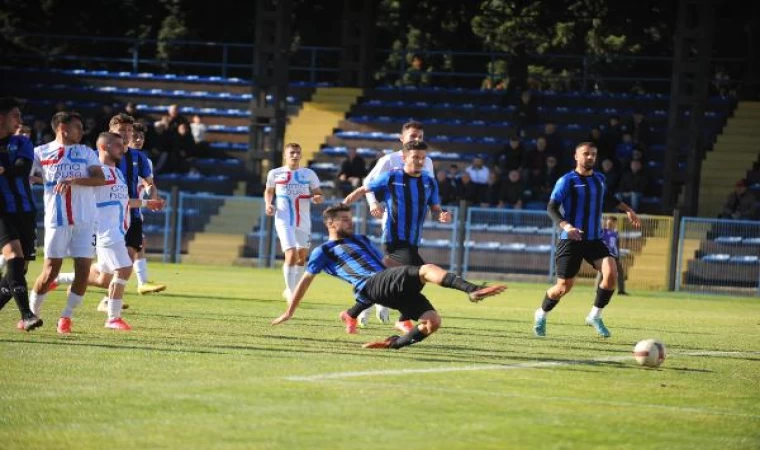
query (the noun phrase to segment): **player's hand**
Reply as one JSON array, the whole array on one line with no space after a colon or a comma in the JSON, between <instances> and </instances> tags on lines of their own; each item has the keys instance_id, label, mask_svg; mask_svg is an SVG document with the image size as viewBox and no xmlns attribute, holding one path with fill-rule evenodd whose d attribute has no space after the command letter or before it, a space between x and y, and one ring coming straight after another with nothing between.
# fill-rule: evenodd
<instances>
[{"instance_id":1,"label":"player's hand","mask_svg":"<svg viewBox=\"0 0 760 450\"><path fill-rule=\"evenodd\" d=\"M268 205L266 205L265 211L266 215L271 216L273 216L275 212L274 206L270 204Z\"/></svg>"},{"instance_id":2,"label":"player's hand","mask_svg":"<svg viewBox=\"0 0 760 450\"><path fill-rule=\"evenodd\" d=\"M54 188L54 192L57 194L62 194L66 192L70 188L72 184L73 178L63 178L65 179L60 179Z\"/></svg>"},{"instance_id":3,"label":"player's hand","mask_svg":"<svg viewBox=\"0 0 760 450\"><path fill-rule=\"evenodd\" d=\"M581 230L574 227L571 227L566 229L567 234L569 239L578 241L582 240L582 234L585 233Z\"/></svg>"},{"instance_id":4,"label":"player's hand","mask_svg":"<svg viewBox=\"0 0 760 450\"><path fill-rule=\"evenodd\" d=\"M626 214L629 220L636 229L640 229L641 227L641 221L637 214L633 211L627 211Z\"/></svg>"},{"instance_id":5,"label":"player's hand","mask_svg":"<svg viewBox=\"0 0 760 450\"><path fill-rule=\"evenodd\" d=\"M324 198L322 194L314 194L312 197L312 199L313 203L318 204L320 204L324 202Z\"/></svg>"},{"instance_id":6,"label":"player's hand","mask_svg":"<svg viewBox=\"0 0 760 450\"><path fill-rule=\"evenodd\" d=\"M277 318L272 321L271 324L272 326L277 325L284 322L288 320L292 317L292 313L288 311L287 311L281 315Z\"/></svg>"},{"instance_id":7,"label":"player's hand","mask_svg":"<svg viewBox=\"0 0 760 450\"><path fill-rule=\"evenodd\" d=\"M165 201L162 199L148 199L146 205L151 211L159 211L163 209L165 205Z\"/></svg>"},{"instance_id":8,"label":"player's hand","mask_svg":"<svg viewBox=\"0 0 760 450\"><path fill-rule=\"evenodd\" d=\"M384 207L380 204L378 203L370 207L370 213L374 218L378 218L378 219L382 218L385 212L385 211Z\"/></svg>"},{"instance_id":9,"label":"player's hand","mask_svg":"<svg viewBox=\"0 0 760 450\"><path fill-rule=\"evenodd\" d=\"M452 214L448 211L441 211L440 215L439 216L439 222L444 223L450 223L452 219Z\"/></svg>"}]
</instances>

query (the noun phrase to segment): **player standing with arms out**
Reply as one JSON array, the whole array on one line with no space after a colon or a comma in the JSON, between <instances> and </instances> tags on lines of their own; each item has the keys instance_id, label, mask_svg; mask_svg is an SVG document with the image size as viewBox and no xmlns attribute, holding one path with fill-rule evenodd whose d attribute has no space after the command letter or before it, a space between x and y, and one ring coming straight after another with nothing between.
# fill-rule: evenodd
<instances>
[{"instance_id":1,"label":"player standing with arms out","mask_svg":"<svg viewBox=\"0 0 760 450\"><path fill-rule=\"evenodd\" d=\"M132 328L121 317L124 290L132 271L133 263L124 239L130 225L129 208L138 208L144 203L156 208L162 206L161 201L132 199L124 176L117 166L126 153L122 137L114 133L106 132L100 134L97 143L99 156L106 181L105 186L95 187L95 196L98 213L98 226L96 242L96 251L100 273L109 275L107 303L108 319L105 324L106 328L128 331Z\"/></svg>"},{"instance_id":2,"label":"player standing with arms out","mask_svg":"<svg viewBox=\"0 0 760 450\"><path fill-rule=\"evenodd\" d=\"M62 335L71 333L71 318L74 309L81 304L86 291L93 251L93 238L97 216L93 187L105 185L105 180L101 165L94 150L79 143L83 135L83 123L80 115L72 112L58 112L52 117L51 126L57 135L54 141L34 149L34 170L41 171L44 186L45 228L44 246L45 258L42 272L36 280L30 298L31 311L38 316L46 294L60 271L63 259L68 256L74 259L74 280L69 289L66 306L57 325L57 332Z\"/></svg>"},{"instance_id":3,"label":"player standing with arms out","mask_svg":"<svg viewBox=\"0 0 760 450\"><path fill-rule=\"evenodd\" d=\"M21 314L21 320L17 327L30 331L42 325L43 321L30 311L26 274L28 261L36 259L36 206L32 196L29 178L34 158L33 145L27 136L13 135L21 122L20 105L17 100L10 98L0 98L0 246L5 263L6 271L0 282L0 310L13 298Z\"/></svg>"},{"instance_id":4,"label":"player standing with arms out","mask_svg":"<svg viewBox=\"0 0 760 450\"><path fill-rule=\"evenodd\" d=\"M419 254L419 246L423 225L428 213L428 208L441 223L451 222L451 214L441 209L436 180L431 173L423 170L425 164L427 145L422 141L415 141L405 143L402 150L403 168L387 171L366 185L356 189L346 197L345 203L350 204L369 193L381 196L386 199L388 208L383 227L383 240L385 248L384 266L389 267L405 265L420 266L426 264ZM347 325L347 329L355 329L359 305L348 312L341 314L341 318ZM413 321L402 315L396 324L396 328L406 333L414 327ZM366 309L372 304L365 304Z\"/></svg>"},{"instance_id":5,"label":"player standing with arms out","mask_svg":"<svg viewBox=\"0 0 760 450\"><path fill-rule=\"evenodd\" d=\"M382 262L383 257L366 236L354 235L351 211L349 205L339 204L327 208L322 215L329 234L329 241L314 249L310 256L308 267L289 300L287 311L271 323L276 325L290 319L316 276L323 271L351 284L358 304L376 303L398 310L404 315L420 322L417 326L402 336L391 336L381 341L364 344L364 348L391 348L398 349L422 341L441 326L441 318L430 302L421 292L427 282L466 292L470 301L477 302L504 291L507 286L499 285L487 287L479 287L435 265L427 264L420 267L405 265L386 269Z\"/></svg>"},{"instance_id":6,"label":"player standing with arms out","mask_svg":"<svg viewBox=\"0 0 760 450\"><path fill-rule=\"evenodd\" d=\"M380 158L377 163L365 178L364 185L366 186L384 173L394 169L400 168L404 165L403 156L403 150L386 155ZM422 123L415 121L411 121L406 123L402 126L400 138L402 145L412 141L424 141L424 131ZM385 210L381 203L376 197L374 193L370 192L366 195L369 206L370 214L375 218L380 219L384 217ZM381 322L385 323L390 322L389 311L380 305L376 305L376 316ZM424 163L423 170L429 172L431 176L435 176L435 172L432 160L427 156ZM368 309L359 316L359 322L361 326L365 326L368 321L368 317L372 309ZM401 316L396 325L403 324L407 319ZM402 262L402 264L411 264L411 262Z\"/></svg>"},{"instance_id":7,"label":"player standing with arms out","mask_svg":"<svg viewBox=\"0 0 760 450\"><path fill-rule=\"evenodd\" d=\"M296 143L288 143L284 149L284 157L287 165L268 171L265 194L265 211L267 215L275 217L275 227L285 258L283 269L286 287L283 296L289 298L304 271L304 267L310 244L311 224L310 203L321 204L323 200L320 182L315 172L307 168L299 168L302 152L300 145Z\"/></svg>"},{"instance_id":8,"label":"player standing with arms out","mask_svg":"<svg viewBox=\"0 0 760 450\"><path fill-rule=\"evenodd\" d=\"M586 320L586 324L594 327L598 334L603 337L609 337L610 333L601 318L602 310L610 302L617 280L617 272L616 263L602 239L602 213L604 204L614 205L618 209L625 212L628 218L636 228L640 228L640 220L634 211L627 205L621 202L606 190L604 176L593 171L597 156L597 149L592 143L584 142L576 147L574 157L576 161L575 169L561 177L556 183L548 204L547 211L552 220L563 230L556 249L556 261L557 283L546 292L542 305L535 313L534 332L538 337L546 336L546 316L573 287L575 278L584 259L602 274L602 280L597 289L594 305Z\"/></svg>"}]
</instances>

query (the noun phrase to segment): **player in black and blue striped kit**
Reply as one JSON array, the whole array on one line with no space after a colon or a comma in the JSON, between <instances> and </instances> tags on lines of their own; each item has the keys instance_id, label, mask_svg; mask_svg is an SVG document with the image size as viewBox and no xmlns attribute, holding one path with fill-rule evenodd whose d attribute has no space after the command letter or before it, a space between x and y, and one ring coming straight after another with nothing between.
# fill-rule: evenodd
<instances>
[{"instance_id":1,"label":"player in black and blue striped kit","mask_svg":"<svg viewBox=\"0 0 760 450\"><path fill-rule=\"evenodd\" d=\"M358 188L347 196L344 202L350 204L370 193L385 199L387 211L383 228L383 239L385 250L384 264L389 267L401 265L423 266L425 263L419 253L419 244L421 240L422 228L429 209L442 224L452 221L450 213L441 209L437 183L433 175L424 170L426 158L427 145L424 141L414 140L404 144L402 151L404 166L400 168L395 168L373 179L366 185ZM395 326L399 331L408 332L415 324L402 314Z\"/></svg>"},{"instance_id":2,"label":"player in black and blue striped kit","mask_svg":"<svg viewBox=\"0 0 760 450\"><path fill-rule=\"evenodd\" d=\"M604 176L600 173L595 173L593 169L596 163L597 151L593 144L585 142L577 146L575 152L576 168L559 179L556 183L547 208L548 214L559 227L563 229L556 250L556 261L557 283L547 291L541 307L535 312L534 333L538 336L546 336L546 316L558 303L560 299L572 289L576 276L584 259L602 274L602 280L597 289L594 305L586 320L587 324L594 327L600 336L609 338L610 334L601 317L602 309L608 304L613 294L617 279L616 263L602 239L602 214L605 204L613 205L618 209L625 212L635 227L640 227L639 218L629 206L621 202L606 190Z\"/></svg>"},{"instance_id":3,"label":"player in black and blue striped kit","mask_svg":"<svg viewBox=\"0 0 760 450\"><path fill-rule=\"evenodd\" d=\"M33 200L29 178L34 158L34 151L32 143L27 137L13 135L21 122L20 104L14 99L3 97L0 101L0 247L6 260L6 274L0 281L0 310L14 297L22 317L18 327L29 331L42 325L43 321L33 314L29 305L27 282L25 277L27 261L34 260L36 255L36 206Z\"/></svg>"},{"instance_id":4,"label":"player in black and blue striped kit","mask_svg":"<svg viewBox=\"0 0 760 450\"><path fill-rule=\"evenodd\" d=\"M274 326L291 318L316 275L324 271L353 285L357 305L351 310L342 312L340 316L350 330L356 331L356 316L369 304L377 303L398 310L407 317L419 321L418 325L402 336L391 336L385 340L365 344L364 348L401 348L421 341L440 328L441 319L431 303L421 292L427 282L466 292L471 301L476 302L504 291L507 286L499 285L479 287L435 265L426 264L419 267L406 265L385 269L381 253L374 247L366 236L354 235L351 208L343 203L326 209L322 215L329 234L329 240L312 251L304 274L290 298L286 312L272 322Z\"/></svg>"}]
</instances>

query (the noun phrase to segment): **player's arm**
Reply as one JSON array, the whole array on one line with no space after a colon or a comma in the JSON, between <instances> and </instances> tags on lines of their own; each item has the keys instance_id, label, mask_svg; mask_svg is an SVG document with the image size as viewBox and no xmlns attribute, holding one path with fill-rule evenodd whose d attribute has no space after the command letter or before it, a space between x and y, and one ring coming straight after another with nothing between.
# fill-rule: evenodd
<instances>
[{"instance_id":1,"label":"player's arm","mask_svg":"<svg viewBox=\"0 0 760 450\"><path fill-rule=\"evenodd\" d=\"M93 187L102 186L106 184L105 176L102 169L102 166L96 165L88 166L88 176L84 177L80 177L72 178L74 177L60 179L55 187L54 192L59 194L65 192L72 185Z\"/></svg>"},{"instance_id":2,"label":"player's arm","mask_svg":"<svg viewBox=\"0 0 760 450\"><path fill-rule=\"evenodd\" d=\"M549 200L547 207L547 212L549 216L555 224L567 232L568 236L571 240L581 240L581 235L584 231L577 228L571 223L565 219L560 210L561 204L567 194L568 182L565 177L561 177L556 183Z\"/></svg>"},{"instance_id":3,"label":"player's arm","mask_svg":"<svg viewBox=\"0 0 760 450\"><path fill-rule=\"evenodd\" d=\"M373 192L368 186L360 186L352 192L346 196L343 202L344 204L349 205L356 201L361 197ZM373 197L374 199L374 194Z\"/></svg>"},{"instance_id":4,"label":"player's arm","mask_svg":"<svg viewBox=\"0 0 760 450\"><path fill-rule=\"evenodd\" d=\"M142 177L142 183L146 191L149 195L152 200L158 200L158 189L156 185L152 176L146 178Z\"/></svg>"},{"instance_id":5,"label":"player's arm","mask_svg":"<svg viewBox=\"0 0 760 450\"><path fill-rule=\"evenodd\" d=\"M26 176L31 172L33 163L32 160L25 158L17 158L13 164L6 168L6 167L0 165L0 175L4 175L8 177Z\"/></svg>"},{"instance_id":6,"label":"player's arm","mask_svg":"<svg viewBox=\"0 0 760 450\"><path fill-rule=\"evenodd\" d=\"M352 192L345 198L344 203L346 204L350 204L358 200L362 196L369 194L372 194L372 198L375 199L374 194L387 193L388 187L388 182L391 176L391 172L384 172L367 183L365 178L365 184ZM372 211L372 206L370 206L370 211L374 217L377 217L375 212ZM380 215L382 215L382 208L380 205Z\"/></svg>"},{"instance_id":7,"label":"player's arm","mask_svg":"<svg viewBox=\"0 0 760 450\"><path fill-rule=\"evenodd\" d=\"M320 182L318 177L313 170L309 170L309 177L310 189L313 203L320 204L324 202L324 197L320 186Z\"/></svg>"},{"instance_id":8,"label":"player's arm","mask_svg":"<svg viewBox=\"0 0 760 450\"><path fill-rule=\"evenodd\" d=\"M374 180L384 173L390 170L390 155L386 155L380 158L373 168L365 178L363 183L365 186L370 184ZM380 211L379 215L382 215L382 207L377 200L373 192L367 192L365 195L371 211Z\"/></svg>"},{"instance_id":9,"label":"player's arm","mask_svg":"<svg viewBox=\"0 0 760 450\"><path fill-rule=\"evenodd\" d=\"M288 320L292 317L300 302L309 288L316 275L308 272L305 272L295 289L295 290L288 302L288 307L284 313L270 323L273 325L277 325Z\"/></svg>"},{"instance_id":10,"label":"player's arm","mask_svg":"<svg viewBox=\"0 0 760 450\"><path fill-rule=\"evenodd\" d=\"M265 213L270 216L274 216L275 210L273 203L275 198L276 189L274 173L271 169L267 176L266 185L264 194L265 204Z\"/></svg>"},{"instance_id":11,"label":"player's arm","mask_svg":"<svg viewBox=\"0 0 760 450\"><path fill-rule=\"evenodd\" d=\"M430 207L432 214L434 219L442 223L450 223L452 219L452 215L449 211L443 210L440 204L435 204Z\"/></svg>"},{"instance_id":12,"label":"player's arm","mask_svg":"<svg viewBox=\"0 0 760 450\"><path fill-rule=\"evenodd\" d=\"M633 225L636 229L640 228L641 224L640 218L630 206L614 197L609 191L605 191L605 203L609 204L614 205L615 209L622 211L625 213L628 219Z\"/></svg>"},{"instance_id":13,"label":"player's arm","mask_svg":"<svg viewBox=\"0 0 760 450\"><path fill-rule=\"evenodd\" d=\"M165 203L164 199L151 199L147 200L141 199L129 199L128 204L130 208L136 208L147 207L150 209L155 211L160 210L164 207Z\"/></svg>"}]
</instances>

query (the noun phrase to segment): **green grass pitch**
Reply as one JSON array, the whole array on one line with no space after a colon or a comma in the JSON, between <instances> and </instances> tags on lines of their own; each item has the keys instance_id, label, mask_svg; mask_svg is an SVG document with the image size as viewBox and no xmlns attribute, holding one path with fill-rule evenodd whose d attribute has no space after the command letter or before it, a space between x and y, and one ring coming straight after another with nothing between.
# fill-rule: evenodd
<instances>
[{"instance_id":1,"label":"green grass pitch","mask_svg":"<svg viewBox=\"0 0 760 450\"><path fill-rule=\"evenodd\" d=\"M135 329L127 334L103 329L104 315L94 310L103 293L93 289L75 315L72 336L59 337L54 326L65 299L62 288L49 296L42 311L46 326L32 333L16 332L17 309L11 301L0 314L0 449L198 448L203 449L348 449L667 448L760 448L760 303L758 299L637 292L631 297L614 297L604 316L613 337L603 340L582 322L594 299L590 287L578 287L549 316L547 337L539 340L532 335L532 316L547 286L514 283L505 294L473 305L461 293L429 285L425 291L444 319L441 331L424 342L399 351L362 349L360 344L394 333L375 320L357 335L347 335L336 316L353 302L349 285L321 274L292 320L275 328L268 323L285 309L281 271L151 263L151 278L170 285L164 294L138 298L130 281L125 318ZM670 354L661 369L643 369L630 356L635 343L644 338L661 338ZM38 262L29 270L32 278L40 272Z\"/></svg>"}]
</instances>

